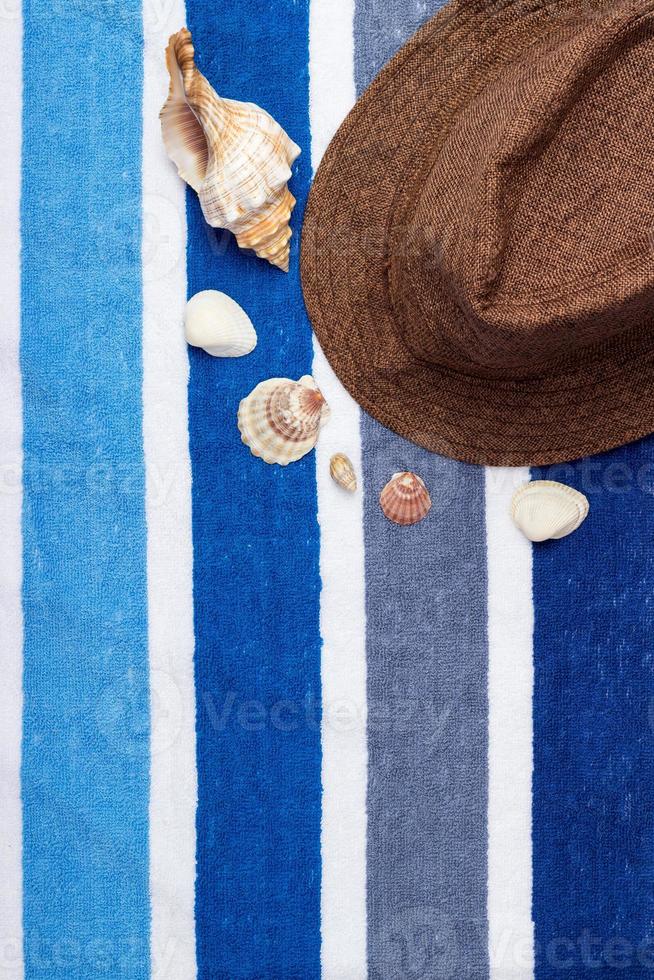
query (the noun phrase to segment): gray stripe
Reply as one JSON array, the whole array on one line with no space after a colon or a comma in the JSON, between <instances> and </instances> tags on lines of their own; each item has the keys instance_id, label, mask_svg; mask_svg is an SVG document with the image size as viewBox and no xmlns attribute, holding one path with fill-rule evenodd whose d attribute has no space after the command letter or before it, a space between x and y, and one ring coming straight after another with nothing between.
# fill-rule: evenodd
<instances>
[{"instance_id":1,"label":"gray stripe","mask_svg":"<svg viewBox=\"0 0 654 980\"><path fill-rule=\"evenodd\" d=\"M364 461L367 637L369 719L368 838L368 953L370 980L483 980L488 974L486 891L487 883L487 684L486 582L483 469L451 461L429 453L395 435L362 414L362 444ZM440 5L402 0L357 0L355 22L355 72L359 94L405 39ZM379 511L378 493L390 476L398 470L414 470L425 480L433 499L432 511L423 523L404 529L390 524Z\"/></svg>"},{"instance_id":2,"label":"gray stripe","mask_svg":"<svg viewBox=\"0 0 654 980\"><path fill-rule=\"evenodd\" d=\"M366 600L369 719L368 842L368 951L370 975L375 980L446 978L481 980L488 974L486 907L487 859L487 689L486 580L483 469L443 459L402 440L365 415L362 422L365 498ZM379 510L378 492L393 472L407 469L420 473L431 493L433 506L425 522L405 529L391 525Z\"/></svg>"}]
</instances>

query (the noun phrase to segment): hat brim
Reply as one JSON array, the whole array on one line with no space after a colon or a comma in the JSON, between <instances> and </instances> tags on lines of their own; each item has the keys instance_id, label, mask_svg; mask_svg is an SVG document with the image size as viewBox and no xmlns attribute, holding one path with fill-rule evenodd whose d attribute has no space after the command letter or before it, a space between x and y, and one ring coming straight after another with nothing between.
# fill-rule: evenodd
<instances>
[{"instance_id":1,"label":"hat brim","mask_svg":"<svg viewBox=\"0 0 654 980\"><path fill-rule=\"evenodd\" d=\"M320 345L338 377L356 400L371 415L393 431L427 449L462 461L491 465L547 465L601 452L654 433L654 330L637 330L581 351L578 359L537 378L511 381L477 377L453 371L420 359L406 344L391 302L387 277L388 243L395 234L401 194L424 163L435 159L453 118L502 67L555 29L563 16L597 16L590 0L553 0L533 3L528 0L458 0L422 27L385 67L347 117L328 148L315 178L304 219L301 262L305 303Z\"/></svg>"}]
</instances>

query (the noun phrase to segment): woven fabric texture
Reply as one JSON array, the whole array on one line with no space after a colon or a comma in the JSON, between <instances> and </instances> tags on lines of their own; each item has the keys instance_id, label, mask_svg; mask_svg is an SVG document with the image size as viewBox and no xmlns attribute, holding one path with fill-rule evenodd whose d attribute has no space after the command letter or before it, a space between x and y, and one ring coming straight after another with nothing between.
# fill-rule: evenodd
<instances>
[{"instance_id":1,"label":"woven fabric texture","mask_svg":"<svg viewBox=\"0 0 654 980\"><path fill-rule=\"evenodd\" d=\"M654 352L650 313L654 273L651 239L654 205L647 179L654 147L644 124L654 72L654 5L626 2L609 7L573 0L536 4L522 0L502 4L461 1L438 14L387 65L344 122L324 158L311 193L303 233L303 282L305 299L316 333L336 373L359 403L380 422L424 447L465 461L495 465L540 465L592 454L633 440L654 430L654 399L649 381Z\"/></svg>"}]
</instances>

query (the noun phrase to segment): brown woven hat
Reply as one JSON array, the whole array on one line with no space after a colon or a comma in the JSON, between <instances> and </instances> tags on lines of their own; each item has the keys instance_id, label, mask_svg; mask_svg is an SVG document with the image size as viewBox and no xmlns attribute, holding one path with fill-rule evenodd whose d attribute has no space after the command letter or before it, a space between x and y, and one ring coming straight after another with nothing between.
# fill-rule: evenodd
<instances>
[{"instance_id":1,"label":"brown woven hat","mask_svg":"<svg viewBox=\"0 0 654 980\"><path fill-rule=\"evenodd\" d=\"M347 118L326 152L310 195L302 237L302 277L306 304L319 340L337 375L364 409L394 431L428 449L465 461L498 465L541 465L600 452L654 432L654 132L651 125L654 84L654 1L600 3L595 0L457 0L428 22L382 71Z\"/></svg>"}]
</instances>

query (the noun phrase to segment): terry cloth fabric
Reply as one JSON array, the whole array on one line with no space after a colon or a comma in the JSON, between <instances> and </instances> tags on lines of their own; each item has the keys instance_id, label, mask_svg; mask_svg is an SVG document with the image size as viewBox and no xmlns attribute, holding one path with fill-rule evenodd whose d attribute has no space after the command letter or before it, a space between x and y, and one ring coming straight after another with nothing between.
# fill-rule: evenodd
<instances>
[{"instance_id":1,"label":"terry cloth fabric","mask_svg":"<svg viewBox=\"0 0 654 980\"><path fill-rule=\"evenodd\" d=\"M30 0L5 16L2 73L0 444L0 650L0 973L11 980L364 980L515 980L653 975L654 685L651 660L654 506L654 440L531 474L575 485L590 497L590 516L574 536L532 548L508 517L510 497L530 471L471 466L420 450L363 414L336 379L311 333L302 302L297 262L302 214L313 175L331 136L370 80L437 5L394 0L159 3ZM289 276L239 251L229 236L210 231L163 151L158 116L168 86L162 55L169 35L186 23L193 33L200 68L221 93L267 107L303 149L290 183L297 202ZM262 377L313 372L333 411L315 453L285 469L267 466L242 445L235 422L239 399ZM254 354L227 363L186 347L181 326L186 296L207 286L226 290L245 306L260 335ZM393 471L412 468L426 480L434 504L426 521L409 529L392 526L378 512L377 494ZM329 456L344 450L354 462L363 489L348 497L328 478Z\"/></svg>"}]
</instances>

